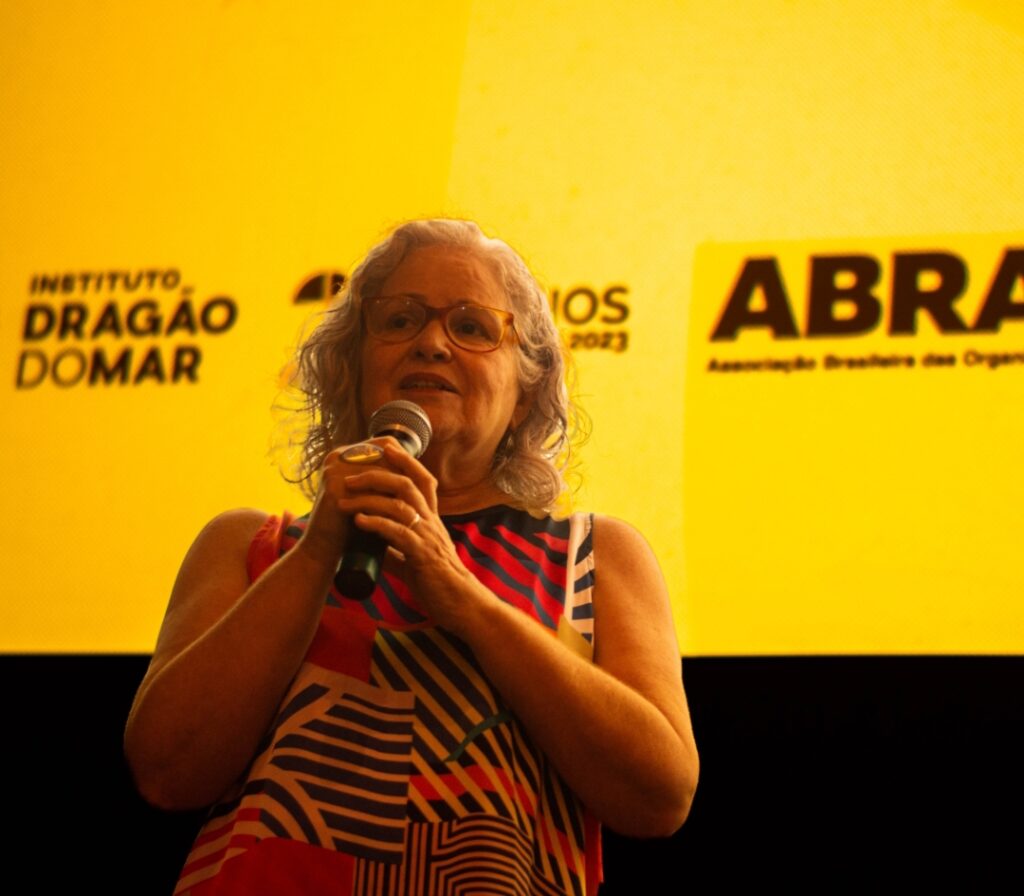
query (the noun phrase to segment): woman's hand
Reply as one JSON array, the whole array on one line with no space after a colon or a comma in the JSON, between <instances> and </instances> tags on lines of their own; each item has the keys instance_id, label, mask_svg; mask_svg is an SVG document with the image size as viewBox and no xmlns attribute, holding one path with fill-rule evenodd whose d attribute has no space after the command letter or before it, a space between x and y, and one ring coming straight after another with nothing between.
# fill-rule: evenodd
<instances>
[{"instance_id":1,"label":"woman's hand","mask_svg":"<svg viewBox=\"0 0 1024 896\"><path fill-rule=\"evenodd\" d=\"M461 562L438 511L437 481L426 468L391 439L374 440L385 448L381 464L358 467L358 472L351 472L353 465L346 464L334 491L336 509L361 529L377 534L393 548L392 558L423 608L437 624L456 633L466 604L481 587Z\"/></svg>"},{"instance_id":2,"label":"woman's hand","mask_svg":"<svg viewBox=\"0 0 1024 896\"><path fill-rule=\"evenodd\" d=\"M321 482L306 528L296 547L324 566L336 567L351 530L351 518L339 508L339 503L350 496L345 478L364 468L362 464L347 462L343 456L353 445L337 447L328 453L321 469ZM374 439L368 443L383 446L385 439Z\"/></svg>"}]
</instances>

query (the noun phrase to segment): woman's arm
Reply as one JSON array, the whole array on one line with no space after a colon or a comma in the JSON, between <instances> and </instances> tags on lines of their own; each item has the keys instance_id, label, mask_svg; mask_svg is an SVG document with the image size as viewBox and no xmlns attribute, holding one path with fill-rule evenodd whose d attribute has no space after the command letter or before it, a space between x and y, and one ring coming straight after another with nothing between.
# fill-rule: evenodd
<instances>
[{"instance_id":1,"label":"woman's arm","mask_svg":"<svg viewBox=\"0 0 1024 896\"><path fill-rule=\"evenodd\" d=\"M648 764L662 799L652 796L650 806L665 805L668 834L677 829L687 817L697 784L699 760L681 675L681 660L667 588L653 551L638 531L622 521L608 517L598 517L594 526L595 576L595 658L597 666L652 705L671 728L671 735L661 727L662 742L643 743L638 731L631 736L639 765Z\"/></svg>"},{"instance_id":2,"label":"woman's arm","mask_svg":"<svg viewBox=\"0 0 1024 896\"><path fill-rule=\"evenodd\" d=\"M405 556L405 574L418 598L437 622L468 642L486 674L575 793L608 826L629 836L665 836L678 829L688 814L698 777L698 759L680 672L680 658L665 584L650 547L632 527L612 518L599 518L595 523L595 664L570 651L535 621L492 595L460 562L437 514L431 477L415 463L395 458L405 477L395 477L376 471L357 476L352 488L367 492L344 503L354 511L361 507L356 523L381 535ZM409 522L417 512L422 519L410 528Z\"/></svg>"},{"instance_id":3,"label":"woman's arm","mask_svg":"<svg viewBox=\"0 0 1024 896\"><path fill-rule=\"evenodd\" d=\"M149 669L137 693L125 731L125 752L139 792L148 802L165 809L197 808L215 801L246 769L316 630L329 577L303 550L292 550L250 587L245 559L251 539L267 515L250 510L228 512L212 520L197 537L180 568Z\"/></svg>"},{"instance_id":4,"label":"woman's arm","mask_svg":"<svg viewBox=\"0 0 1024 896\"><path fill-rule=\"evenodd\" d=\"M166 809L194 808L212 803L245 771L314 638L350 522L336 507L337 496L347 494L343 477L359 468L341 461L337 450L325 461L321 491L300 542L253 583L249 583L246 562L251 540L267 515L253 510L234 511L218 516L203 529L185 557L177 578L149 668L136 695L125 732L125 752L138 789L147 801Z\"/></svg>"}]
</instances>

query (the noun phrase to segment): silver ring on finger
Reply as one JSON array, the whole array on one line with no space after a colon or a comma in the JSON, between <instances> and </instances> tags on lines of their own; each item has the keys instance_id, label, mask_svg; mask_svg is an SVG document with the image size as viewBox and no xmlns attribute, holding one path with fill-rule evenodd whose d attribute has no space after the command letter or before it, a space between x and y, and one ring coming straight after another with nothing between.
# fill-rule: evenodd
<instances>
[{"instance_id":1,"label":"silver ring on finger","mask_svg":"<svg viewBox=\"0 0 1024 896\"><path fill-rule=\"evenodd\" d=\"M414 511L414 516L412 520L407 524L407 528L410 529L414 528L421 520L421 516L418 511Z\"/></svg>"}]
</instances>

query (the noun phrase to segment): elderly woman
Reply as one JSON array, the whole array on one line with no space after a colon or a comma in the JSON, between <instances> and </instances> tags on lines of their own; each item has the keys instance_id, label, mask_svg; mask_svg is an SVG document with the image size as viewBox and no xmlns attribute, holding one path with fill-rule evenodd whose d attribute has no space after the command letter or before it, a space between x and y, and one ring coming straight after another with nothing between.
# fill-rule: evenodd
<instances>
[{"instance_id":1,"label":"elderly woman","mask_svg":"<svg viewBox=\"0 0 1024 896\"><path fill-rule=\"evenodd\" d=\"M202 530L182 563L153 657L128 720L125 749L140 792L151 804L170 809L214 806L181 874L177 893L595 893L600 880L600 823L631 836L668 836L686 819L696 784L698 764L665 584L648 544L631 526L610 517L550 515L565 488L561 473L570 416L559 339L542 291L517 254L467 221L437 220L405 223L369 254L300 354L300 372L313 418L304 459L305 473L318 486L310 513L296 520L247 509L220 514ZM420 458L389 437L373 440L380 450L345 452L365 436L372 412L395 399L421 406L433 430ZM357 600L334 585L340 557L359 532L378 536L389 548L371 596Z\"/></svg>"}]
</instances>

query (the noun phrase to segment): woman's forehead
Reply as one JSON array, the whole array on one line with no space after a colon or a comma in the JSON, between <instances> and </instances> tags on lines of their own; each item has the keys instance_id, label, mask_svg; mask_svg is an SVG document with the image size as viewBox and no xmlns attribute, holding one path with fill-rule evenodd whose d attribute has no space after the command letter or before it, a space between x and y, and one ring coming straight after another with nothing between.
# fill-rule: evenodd
<instances>
[{"instance_id":1,"label":"woman's forehead","mask_svg":"<svg viewBox=\"0 0 1024 896\"><path fill-rule=\"evenodd\" d=\"M462 299L502 308L508 308L508 300L489 259L470 249L444 246L428 246L413 249L384 282L381 289L381 294L409 294L442 304Z\"/></svg>"}]
</instances>

